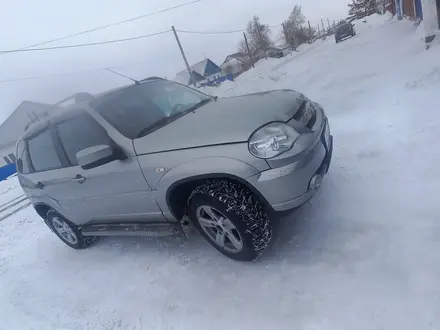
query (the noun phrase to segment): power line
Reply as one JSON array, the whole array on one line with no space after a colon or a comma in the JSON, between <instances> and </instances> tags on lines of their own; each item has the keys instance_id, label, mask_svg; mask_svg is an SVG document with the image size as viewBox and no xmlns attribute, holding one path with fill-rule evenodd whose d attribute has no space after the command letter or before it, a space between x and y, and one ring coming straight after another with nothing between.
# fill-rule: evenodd
<instances>
[{"instance_id":1,"label":"power line","mask_svg":"<svg viewBox=\"0 0 440 330\"><path fill-rule=\"evenodd\" d=\"M150 13L128 19L121 21L113 23L86 30L61 37L34 44L22 47L14 50L15 51L22 51L27 49L44 45L50 43L63 40L74 37L93 32L115 26L123 24L155 15L176 9L194 4L205 0L193 0L193 1L170 7ZM0 56L13 52L14 51L10 51L2 52L0 51Z\"/></svg>"},{"instance_id":2,"label":"power line","mask_svg":"<svg viewBox=\"0 0 440 330\"><path fill-rule=\"evenodd\" d=\"M180 30L176 30L177 32L191 34L210 35L230 34L237 33L241 33L246 31L248 29L238 29L240 30L221 31L198 31ZM279 25L274 25L270 26L267 27L272 28L273 28L281 26Z\"/></svg>"},{"instance_id":3,"label":"power line","mask_svg":"<svg viewBox=\"0 0 440 330\"><path fill-rule=\"evenodd\" d=\"M48 78L55 77L80 74L95 72L103 71L107 71L110 69L116 69L123 68L131 66L138 64L146 63L148 61L135 61L137 62L132 62L122 65L114 66L110 66L92 69L72 72L57 73L53 74L37 76L26 77L9 79L4 80L0 80L0 83L4 83L15 82L32 80Z\"/></svg>"},{"instance_id":4,"label":"power line","mask_svg":"<svg viewBox=\"0 0 440 330\"><path fill-rule=\"evenodd\" d=\"M166 30L160 32L149 34L138 36L127 38L111 40L104 41L92 43L80 44L69 45L49 47L39 48L22 49L10 50L6 50L0 51L3 54L21 52L31 52L38 51L55 50L60 49L73 48L93 46L108 44L115 43L130 41L141 39L154 36L160 35L171 32L171 30Z\"/></svg>"},{"instance_id":5,"label":"power line","mask_svg":"<svg viewBox=\"0 0 440 330\"><path fill-rule=\"evenodd\" d=\"M146 38L164 34L171 32L171 30L166 30L160 32L138 36L127 38L103 41L93 43L79 44L59 46L39 48L10 50L0 51L0 55L5 54L19 52L24 52L41 51L63 49L102 45L107 44L130 41L135 40ZM62 73L38 76L8 79L4 80L0 80L0 83L5 83L23 81L41 79L45 78L69 75L102 71L109 71L109 68L121 68L145 62L146 61L140 61L136 62L132 62L125 65L108 67L72 72ZM241 30L221 31L199 31L179 30L175 30L182 33L195 34L217 35L220 34L229 34L241 32L246 31L246 29L239 29ZM268 27L273 28L281 25L274 25ZM204 1L202 0L197 0L195 2Z\"/></svg>"},{"instance_id":6,"label":"power line","mask_svg":"<svg viewBox=\"0 0 440 330\"><path fill-rule=\"evenodd\" d=\"M225 34L240 33L244 31L246 31L246 29L239 29L241 30L223 31L196 31L178 30L175 31L182 33L195 34L210 35Z\"/></svg>"}]
</instances>

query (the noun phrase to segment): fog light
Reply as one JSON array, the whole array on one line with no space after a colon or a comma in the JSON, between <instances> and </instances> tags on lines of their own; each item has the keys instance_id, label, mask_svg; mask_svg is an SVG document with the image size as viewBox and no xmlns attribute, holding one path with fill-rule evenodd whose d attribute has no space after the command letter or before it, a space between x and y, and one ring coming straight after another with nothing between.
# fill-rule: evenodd
<instances>
[{"instance_id":1,"label":"fog light","mask_svg":"<svg viewBox=\"0 0 440 330\"><path fill-rule=\"evenodd\" d=\"M322 182L322 176L318 174L315 174L311 179L309 185L309 189L318 189L320 186Z\"/></svg>"}]
</instances>

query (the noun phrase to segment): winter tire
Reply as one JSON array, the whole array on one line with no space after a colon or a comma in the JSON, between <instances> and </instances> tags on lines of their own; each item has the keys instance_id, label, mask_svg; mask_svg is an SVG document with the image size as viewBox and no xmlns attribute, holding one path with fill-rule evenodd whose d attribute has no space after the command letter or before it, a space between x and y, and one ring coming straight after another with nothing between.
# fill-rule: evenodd
<instances>
[{"instance_id":1,"label":"winter tire","mask_svg":"<svg viewBox=\"0 0 440 330\"><path fill-rule=\"evenodd\" d=\"M53 210L49 210L47 214L47 222L51 227L54 232L65 244L74 249L84 249L88 247L97 237L89 237L83 236L79 228L66 219L57 212Z\"/></svg>"},{"instance_id":2,"label":"winter tire","mask_svg":"<svg viewBox=\"0 0 440 330\"><path fill-rule=\"evenodd\" d=\"M257 197L242 185L225 180L215 180L202 185L193 190L189 198L188 203L189 217L200 232L208 241L214 247L223 254L234 260L243 261L252 261L258 258L264 251L267 247L272 237L272 228L271 223L264 209L263 204Z\"/></svg>"}]
</instances>

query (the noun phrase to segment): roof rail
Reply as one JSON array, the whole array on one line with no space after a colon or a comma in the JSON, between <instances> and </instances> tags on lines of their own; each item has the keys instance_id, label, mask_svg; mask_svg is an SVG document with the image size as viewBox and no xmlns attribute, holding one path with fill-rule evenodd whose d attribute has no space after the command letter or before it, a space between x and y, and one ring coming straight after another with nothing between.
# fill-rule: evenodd
<instances>
[{"instance_id":1,"label":"roof rail","mask_svg":"<svg viewBox=\"0 0 440 330\"><path fill-rule=\"evenodd\" d=\"M153 76L151 77L145 78L140 80L142 83L142 81L157 80L166 80L166 79L159 77Z\"/></svg>"},{"instance_id":2,"label":"roof rail","mask_svg":"<svg viewBox=\"0 0 440 330\"><path fill-rule=\"evenodd\" d=\"M87 102L95 98L94 97L92 94L85 92L79 92L81 93L76 93L70 96L65 98L54 104L56 106L62 105L64 103L73 99L75 103L80 103Z\"/></svg>"}]
</instances>

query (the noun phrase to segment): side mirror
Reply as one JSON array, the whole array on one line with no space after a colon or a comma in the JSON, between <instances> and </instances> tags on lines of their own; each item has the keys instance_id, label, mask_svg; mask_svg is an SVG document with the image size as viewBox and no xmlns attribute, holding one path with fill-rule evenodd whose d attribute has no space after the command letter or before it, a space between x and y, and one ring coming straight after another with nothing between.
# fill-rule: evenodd
<instances>
[{"instance_id":1,"label":"side mirror","mask_svg":"<svg viewBox=\"0 0 440 330\"><path fill-rule=\"evenodd\" d=\"M99 145L91 147L82 150L77 153L76 156L78 164L84 169L89 169L101 166L110 162L118 159L117 154L113 148L107 145Z\"/></svg>"}]
</instances>

